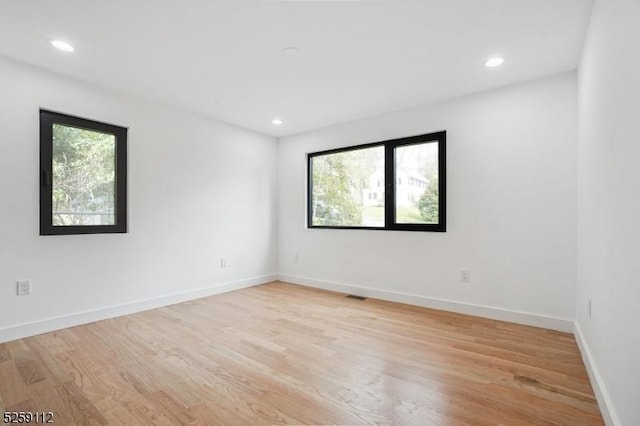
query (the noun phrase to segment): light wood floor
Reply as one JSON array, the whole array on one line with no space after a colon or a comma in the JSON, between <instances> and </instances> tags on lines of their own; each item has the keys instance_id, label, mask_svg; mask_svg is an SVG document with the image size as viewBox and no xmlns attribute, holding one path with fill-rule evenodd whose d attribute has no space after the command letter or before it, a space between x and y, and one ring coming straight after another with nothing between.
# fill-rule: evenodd
<instances>
[{"instance_id":1,"label":"light wood floor","mask_svg":"<svg viewBox=\"0 0 640 426\"><path fill-rule=\"evenodd\" d=\"M6 343L0 345L0 411L53 411L56 424L170 425L181 424L224 425L277 424L518 425L533 424L584 425L603 423L573 336L569 334L375 300L357 301L338 294L282 283L270 284Z\"/></svg>"}]
</instances>

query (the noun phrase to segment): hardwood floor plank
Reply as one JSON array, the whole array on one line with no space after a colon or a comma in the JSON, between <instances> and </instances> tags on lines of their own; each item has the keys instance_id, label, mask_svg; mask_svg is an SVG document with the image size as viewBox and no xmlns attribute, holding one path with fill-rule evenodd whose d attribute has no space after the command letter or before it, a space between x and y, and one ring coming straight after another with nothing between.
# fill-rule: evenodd
<instances>
[{"instance_id":1,"label":"hardwood floor plank","mask_svg":"<svg viewBox=\"0 0 640 426\"><path fill-rule=\"evenodd\" d=\"M28 399L29 394L22 378L14 361L15 360L11 360L0 363L0 398L2 398L4 406L8 408L14 405L22 402Z\"/></svg>"},{"instance_id":2,"label":"hardwood floor plank","mask_svg":"<svg viewBox=\"0 0 640 426\"><path fill-rule=\"evenodd\" d=\"M46 380L47 378L44 367L38 358L29 348L26 341L21 340L7 343L8 347L15 365L22 380L25 385L31 385Z\"/></svg>"},{"instance_id":3,"label":"hardwood floor plank","mask_svg":"<svg viewBox=\"0 0 640 426\"><path fill-rule=\"evenodd\" d=\"M0 363L11 359L11 354L6 343L2 343L4 344L0 344Z\"/></svg>"},{"instance_id":4,"label":"hardwood floor plank","mask_svg":"<svg viewBox=\"0 0 640 426\"><path fill-rule=\"evenodd\" d=\"M599 425L604 424L574 338L570 334L372 299L361 301L348 298L343 294L277 282L50 333L0 345L0 408L4 410L54 411L59 424L164 425L329 424L468 425Z\"/></svg>"},{"instance_id":5,"label":"hardwood floor plank","mask_svg":"<svg viewBox=\"0 0 640 426\"><path fill-rule=\"evenodd\" d=\"M196 422L198 418L187 406L172 397L168 392L161 390L148 395L147 399L152 406L157 407L157 409L175 425L190 425Z\"/></svg>"}]
</instances>

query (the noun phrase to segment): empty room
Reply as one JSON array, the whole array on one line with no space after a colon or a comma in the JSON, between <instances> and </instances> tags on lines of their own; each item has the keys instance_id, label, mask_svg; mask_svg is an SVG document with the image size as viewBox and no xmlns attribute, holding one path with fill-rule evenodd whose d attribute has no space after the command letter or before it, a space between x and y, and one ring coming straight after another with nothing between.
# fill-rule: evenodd
<instances>
[{"instance_id":1,"label":"empty room","mask_svg":"<svg viewBox=\"0 0 640 426\"><path fill-rule=\"evenodd\" d=\"M640 425L640 198L640 0L129 0L0 0L0 371L1 424L118 425Z\"/></svg>"}]
</instances>

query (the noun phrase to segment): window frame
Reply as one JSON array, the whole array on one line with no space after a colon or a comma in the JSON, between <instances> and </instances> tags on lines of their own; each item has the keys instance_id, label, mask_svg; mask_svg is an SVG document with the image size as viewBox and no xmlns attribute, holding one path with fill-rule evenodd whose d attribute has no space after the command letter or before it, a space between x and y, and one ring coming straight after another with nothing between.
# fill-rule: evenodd
<instances>
[{"instance_id":1,"label":"window frame","mask_svg":"<svg viewBox=\"0 0 640 426\"><path fill-rule=\"evenodd\" d=\"M441 232L446 232L446 213L447 209L446 196L446 131L440 131L431 133L345 147L311 153L307 153L307 229L346 229L369 230L396 231ZM360 226L340 226L314 225L312 214L313 179L313 157L376 147L383 146L385 153L385 180L384 184L385 192L384 196L385 204L385 223L384 227ZM439 219L437 224L396 223L396 182L395 149L399 147L429 143L438 143L438 189L439 203L438 215Z\"/></svg>"},{"instance_id":2,"label":"window frame","mask_svg":"<svg viewBox=\"0 0 640 426\"><path fill-rule=\"evenodd\" d=\"M121 233L127 233L127 137L128 129L124 127L61 113L44 109L40 109L40 235L65 235L88 234ZM114 135L115 139L115 182L114 187L115 221L114 225L91 225L53 226L53 208L52 204L53 190L52 174L53 154L53 124L59 124L71 127Z\"/></svg>"}]
</instances>

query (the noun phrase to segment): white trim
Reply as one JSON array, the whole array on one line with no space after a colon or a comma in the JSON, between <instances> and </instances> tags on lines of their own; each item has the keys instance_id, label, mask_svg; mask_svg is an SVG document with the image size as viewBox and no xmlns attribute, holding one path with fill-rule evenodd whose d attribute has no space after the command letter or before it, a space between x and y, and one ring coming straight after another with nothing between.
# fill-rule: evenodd
<instances>
[{"instance_id":1,"label":"white trim","mask_svg":"<svg viewBox=\"0 0 640 426\"><path fill-rule=\"evenodd\" d=\"M371 288L362 286L322 280L284 274L277 275L280 281L311 287L391 301L435 309L477 316L560 331L572 333L574 328L574 321L571 319L548 316L513 310L455 301L399 292Z\"/></svg>"},{"instance_id":2,"label":"white trim","mask_svg":"<svg viewBox=\"0 0 640 426\"><path fill-rule=\"evenodd\" d=\"M218 294L271 282L277 279L277 275L266 275L225 283L220 283L212 286L146 299L129 303L101 308L93 310L71 314L66 316L51 318L29 323L12 326L0 329L0 343L6 342L79 325L139 312Z\"/></svg>"},{"instance_id":3,"label":"white trim","mask_svg":"<svg viewBox=\"0 0 640 426\"><path fill-rule=\"evenodd\" d=\"M615 412L613 404L604 384L604 382L595 362L594 358L578 322L577 320L574 325L574 335L584 363L602 415L607 426L617 426L621 424Z\"/></svg>"}]
</instances>

